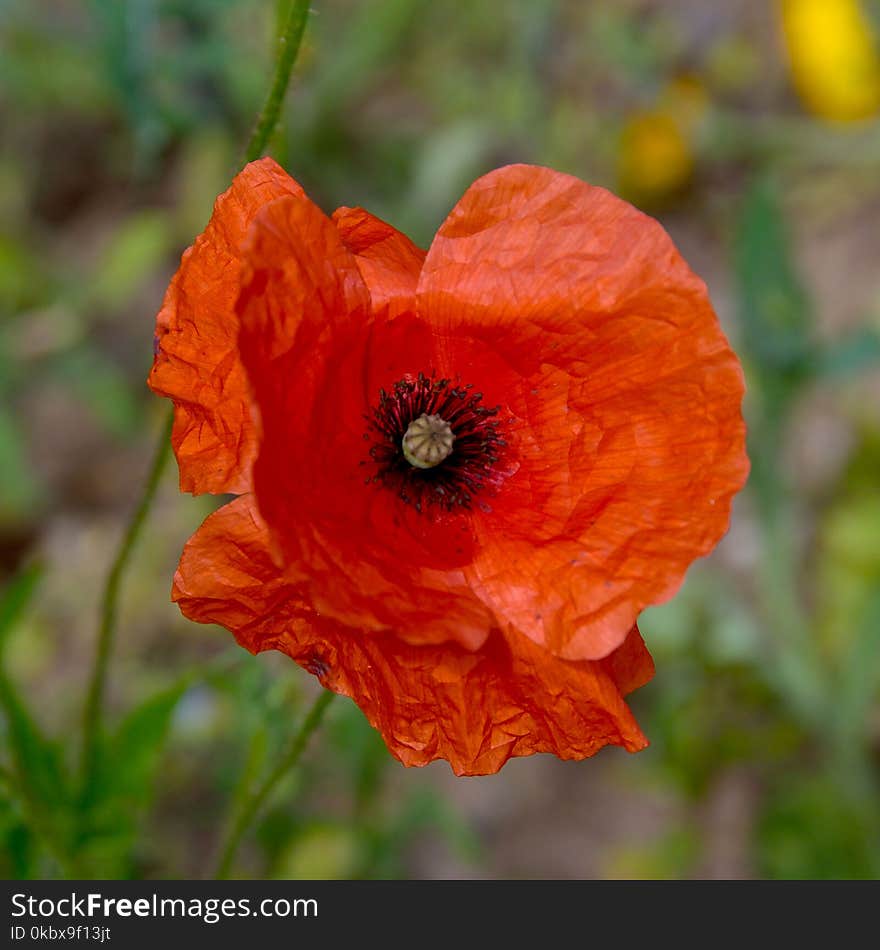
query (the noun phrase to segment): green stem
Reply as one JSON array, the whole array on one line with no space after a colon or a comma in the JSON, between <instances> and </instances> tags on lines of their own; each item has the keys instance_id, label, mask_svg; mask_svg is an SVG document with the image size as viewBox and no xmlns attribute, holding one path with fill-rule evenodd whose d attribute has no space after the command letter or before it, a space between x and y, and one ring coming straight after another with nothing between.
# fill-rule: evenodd
<instances>
[{"instance_id":1,"label":"green stem","mask_svg":"<svg viewBox=\"0 0 880 950\"><path fill-rule=\"evenodd\" d=\"M309 739L320 723L327 707L335 696L333 692L325 690L318 697L307 714L295 736L287 752L250 798L233 823L230 832L222 849L215 878L219 880L227 878L242 838L257 817L264 804L280 780L297 765Z\"/></svg>"},{"instance_id":2,"label":"green stem","mask_svg":"<svg viewBox=\"0 0 880 950\"><path fill-rule=\"evenodd\" d=\"M169 456L170 439L174 412L169 411L164 422L152 463L140 500L130 520L106 580L101 603L101 618L96 652L84 711L83 730L83 757L82 762L83 794L88 796L98 763L98 744L107 672L114 638L121 581L156 493Z\"/></svg>"},{"instance_id":3,"label":"green stem","mask_svg":"<svg viewBox=\"0 0 880 950\"><path fill-rule=\"evenodd\" d=\"M277 124L293 66L297 58L309 13L309 0L293 0L285 25L278 39L275 68L272 84L245 152L245 164L254 161L262 155L272 135Z\"/></svg>"}]
</instances>

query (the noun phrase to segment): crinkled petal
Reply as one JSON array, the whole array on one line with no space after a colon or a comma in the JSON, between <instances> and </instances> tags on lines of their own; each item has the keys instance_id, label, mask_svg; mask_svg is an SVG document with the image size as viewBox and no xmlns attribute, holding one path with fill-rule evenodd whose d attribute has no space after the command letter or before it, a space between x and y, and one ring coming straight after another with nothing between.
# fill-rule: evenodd
<instances>
[{"instance_id":1,"label":"crinkled petal","mask_svg":"<svg viewBox=\"0 0 880 950\"><path fill-rule=\"evenodd\" d=\"M186 252L171 282L157 318L154 363L148 382L153 391L174 400L175 416L172 443L178 460L181 489L195 494L249 491L252 464L256 454L256 436L246 377L238 355L238 322L234 308L239 289L240 247L255 214L270 201L285 195L302 196L302 188L269 157L248 165L217 200L208 226Z\"/></svg>"},{"instance_id":2,"label":"crinkled petal","mask_svg":"<svg viewBox=\"0 0 880 950\"><path fill-rule=\"evenodd\" d=\"M414 245L410 239L385 222L361 208L340 207L331 217L346 247L355 255L360 272L370 292L374 314L392 318L403 312L413 312L414 298L420 272L426 252Z\"/></svg>"},{"instance_id":3,"label":"crinkled petal","mask_svg":"<svg viewBox=\"0 0 880 950\"><path fill-rule=\"evenodd\" d=\"M472 560L472 536L468 522L460 518L434 519L369 480L369 416L381 389L431 361L431 329L405 312L392 318L374 311L356 259L344 245L335 226L309 202L285 198L268 206L256 219L249 235L239 308L241 323L240 347L260 417L263 440L254 471L255 490L261 511L289 565L299 565L309 579L310 603L334 620L376 632L386 631L418 643L456 640L471 650L484 641L492 625L493 611L473 593L461 569Z\"/></svg>"},{"instance_id":4,"label":"crinkled petal","mask_svg":"<svg viewBox=\"0 0 880 950\"><path fill-rule=\"evenodd\" d=\"M173 598L191 620L226 625L251 652L280 649L318 677L325 687L351 697L381 733L393 755L406 765L419 766L439 758L448 760L456 775L495 773L511 757L546 751L565 759L582 759L611 743L636 752L648 744L622 696L651 678L654 667L635 627L618 650L602 661L565 662L519 634L493 633L480 650L470 652L457 645L412 646L391 635L367 635L328 620L312 611L299 579L282 572L273 559L270 537L250 496L243 496L211 515L186 545L174 583Z\"/></svg>"},{"instance_id":5,"label":"crinkled petal","mask_svg":"<svg viewBox=\"0 0 880 950\"><path fill-rule=\"evenodd\" d=\"M491 512L474 514L475 555L465 574L496 616L558 655L571 659L599 659L621 645L643 607L666 600L677 590L690 563L711 550L727 529L732 496L742 487L748 472L741 404L744 388L742 370L719 325L702 281L693 274L659 224L604 190L548 169L519 165L500 169L475 182L439 230L423 265L416 311L435 331L441 372L467 365L470 383L490 389L513 421L511 435L519 468L491 503Z\"/></svg>"}]
</instances>

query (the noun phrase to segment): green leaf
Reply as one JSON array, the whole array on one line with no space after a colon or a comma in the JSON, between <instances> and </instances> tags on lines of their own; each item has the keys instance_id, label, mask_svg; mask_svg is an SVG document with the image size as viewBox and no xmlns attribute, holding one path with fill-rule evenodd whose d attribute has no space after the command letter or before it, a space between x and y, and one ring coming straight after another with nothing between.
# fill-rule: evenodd
<instances>
[{"instance_id":1,"label":"green leaf","mask_svg":"<svg viewBox=\"0 0 880 950\"><path fill-rule=\"evenodd\" d=\"M123 720L110 744L110 764L114 786L120 791L125 791L135 798L147 797L149 787L154 779L164 742L168 733L174 712L186 688L186 684L180 684L161 692L130 712Z\"/></svg>"},{"instance_id":2,"label":"green leaf","mask_svg":"<svg viewBox=\"0 0 880 950\"><path fill-rule=\"evenodd\" d=\"M107 853L102 854L102 861L125 860L145 809L154 796L156 775L173 714L187 684L182 682L155 695L128 713L114 733L105 739L94 787L88 790L87 800L89 813L86 825L86 843L92 853L99 849Z\"/></svg>"},{"instance_id":3,"label":"green leaf","mask_svg":"<svg viewBox=\"0 0 880 950\"><path fill-rule=\"evenodd\" d=\"M149 699L130 712L112 735L104 738L99 759L100 766L90 786L84 790L81 800L77 842L77 857L84 867L100 870L101 877L129 878L143 876L139 864L142 856L138 849L139 839L149 848L149 840L140 834L145 813L155 794L157 773L173 713L186 686L179 684Z\"/></svg>"},{"instance_id":4,"label":"green leaf","mask_svg":"<svg viewBox=\"0 0 880 950\"><path fill-rule=\"evenodd\" d=\"M791 382L808 373L812 352L810 337L813 322L810 301L796 271L776 188L769 178L759 178L746 194L735 233L734 255L739 288L740 316L744 354L767 380L781 381L780 376Z\"/></svg>"}]
</instances>

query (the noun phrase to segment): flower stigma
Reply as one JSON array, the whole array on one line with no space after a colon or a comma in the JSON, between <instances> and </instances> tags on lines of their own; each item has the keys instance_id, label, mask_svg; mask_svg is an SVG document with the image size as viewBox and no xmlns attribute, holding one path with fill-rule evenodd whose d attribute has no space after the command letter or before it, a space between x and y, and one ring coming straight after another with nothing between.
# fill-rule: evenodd
<instances>
[{"instance_id":1,"label":"flower stigma","mask_svg":"<svg viewBox=\"0 0 880 950\"><path fill-rule=\"evenodd\" d=\"M410 423L402 440L403 453L407 462L418 469L428 469L437 466L451 454L455 436L449 423L440 416L423 413Z\"/></svg>"}]
</instances>

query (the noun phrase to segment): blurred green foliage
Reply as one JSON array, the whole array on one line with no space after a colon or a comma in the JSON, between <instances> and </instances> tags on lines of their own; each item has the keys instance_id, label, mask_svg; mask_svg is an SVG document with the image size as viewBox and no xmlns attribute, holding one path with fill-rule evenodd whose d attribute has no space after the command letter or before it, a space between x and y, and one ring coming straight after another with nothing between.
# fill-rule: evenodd
<instances>
[{"instance_id":1,"label":"blurred green foliage","mask_svg":"<svg viewBox=\"0 0 880 950\"><path fill-rule=\"evenodd\" d=\"M880 436L876 376L880 345L880 286L871 260L847 271L854 286L827 273L876 239L880 130L875 120L850 128L829 127L805 115L792 94L767 4L722 5L684 4L534 0L461 4L446 0L316 1L286 112L271 149L323 206L364 205L425 243L472 178L506 161L537 161L614 188L631 115L669 115L666 91L683 76L697 92L698 118L688 122L687 182L644 201L695 254L746 368L752 476L719 555L693 569L676 599L645 614L642 627L657 662L658 678L632 699L653 747L624 766L624 782L645 796L661 789L679 808L647 841L620 841L600 871L610 876L679 877L703 874L723 822L703 816L733 779L749 788L744 824L733 831L746 862L727 871L774 878L854 878L880 875L880 500ZM145 550L123 594L132 601L98 775L83 788L75 726L91 653L95 595L82 587L76 551L98 561L87 581L95 588L141 479L155 407L143 384L151 358L152 319L180 252L205 224L214 197L228 185L267 87L273 38L291 0L6 1L0 7L0 481L0 707L0 872L5 876L190 877L211 875L220 841L253 786L286 746L310 699L310 683L290 665L223 650L225 633L191 631L164 602L176 552L203 507L158 506ZM426 837L441 838L462 868L505 873L438 784L401 776L381 741L351 704L339 700L302 767L286 778L262 816L235 873L287 877L396 877L411 873L413 853ZM817 402L832 406L833 438L822 427ZM822 242L852 232L843 254ZM603 779L603 757L578 767ZM46 551L46 577L33 554Z\"/></svg>"}]
</instances>

